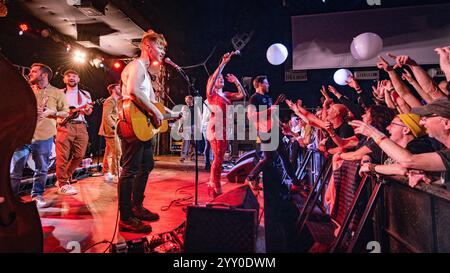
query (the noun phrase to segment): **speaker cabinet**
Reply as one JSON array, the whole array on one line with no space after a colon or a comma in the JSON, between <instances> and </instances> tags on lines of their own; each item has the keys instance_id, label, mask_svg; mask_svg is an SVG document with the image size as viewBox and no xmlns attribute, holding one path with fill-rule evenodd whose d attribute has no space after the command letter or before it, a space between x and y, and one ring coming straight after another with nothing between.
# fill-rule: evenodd
<instances>
[{"instance_id":1,"label":"speaker cabinet","mask_svg":"<svg viewBox=\"0 0 450 273\"><path fill-rule=\"evenodd\" d=\"M259 205L256 199L248 186L242 186L217 198L210 205L205 207L195 206L189 206L187 212L187 220L184 250L188 253L197 253L201 252L214 253L254 253L256 250L256 245Z\"/></svg>"},{"instance_id":2,"label":"speaker cabinet","mask_svg":"<svg viewBox=\"0 0 450 273\"><path fill-rule=\"evenodd\" d=\"M255 166L253 162L253 156L242 161L236 165L228 172L226 176L229 182L234 183L244 183L247 176Z\"/></svg>"}]
</instances>

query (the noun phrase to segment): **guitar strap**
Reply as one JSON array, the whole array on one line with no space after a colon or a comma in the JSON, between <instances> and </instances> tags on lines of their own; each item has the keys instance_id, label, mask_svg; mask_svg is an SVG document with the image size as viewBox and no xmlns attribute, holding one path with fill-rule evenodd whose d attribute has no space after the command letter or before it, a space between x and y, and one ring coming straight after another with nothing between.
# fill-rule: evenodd
<instances>
[{"instance_id":1,"label":"guitar strap","mask_svg":"<svg viewBox=\"0 0 450 273\"><path fill-rule=\"evenodd\" d=\"M90 99L89 95L88 95L87 91L81 90L83 89L78 89L78 97L77 101L78 105L81 105L82 103L82 96L80 95L83 95L86 99ZM65 95L67 91L67 88L64 88L63 91Z\"/></svg>"}]
</instances>

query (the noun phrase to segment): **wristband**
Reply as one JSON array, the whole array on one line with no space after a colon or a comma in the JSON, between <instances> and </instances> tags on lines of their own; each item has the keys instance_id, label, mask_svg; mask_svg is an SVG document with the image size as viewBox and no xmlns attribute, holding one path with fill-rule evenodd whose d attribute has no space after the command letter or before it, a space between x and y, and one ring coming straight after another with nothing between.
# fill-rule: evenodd
<instances>
[{"instance_id":1,"label":"wristband","mask_svg":"<svg viewBox=\"0 0 450 273\"><path fill-rule=\"evenodd\" d=\"M379 146L383 140L387 138L385 135L382 135L382 136L374 138L373 138L376 144Z\"/></svg>"}]
</instances>

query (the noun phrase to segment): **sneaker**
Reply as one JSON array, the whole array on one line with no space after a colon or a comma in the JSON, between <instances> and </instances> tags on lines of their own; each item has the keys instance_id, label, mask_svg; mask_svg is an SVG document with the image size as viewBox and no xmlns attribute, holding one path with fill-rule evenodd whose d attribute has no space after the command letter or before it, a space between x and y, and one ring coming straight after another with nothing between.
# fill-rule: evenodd
<instances>
[{"instance_id":1,"label":"sneaker","mask_svg":"<svg viewBox=\"0 0 450 273\"><path fill-rule=\"evenodd\" d=\"M32 201L35 201L36 203L37 208L45 208L49 206L50 205L47 201L43 198L44 197L39 195L39 196L32 197Z\"/></svg>"},{"instance_id":2,"label":"sneaker","mask_svg":"<svg viewBox=\"0 0 450 273\"><path fill-rule=\"evenodd\" d=\"M138 233L148 233L152 231L152 229L151 225L143 223L142 221L135 217L130 217L126 220L120 220L119 225L119 229L120 231Z\"/></svg>"},{"instance_id":3,"label":"sneaker","mask_svg":"<svg viewBox=\"0 0 450 273\"><path fill-rule=\"evenodd\" d=\"M156 221L160 219L159 215L156 213L150 211L142 206L138 206L140 207L134 207L132 210L135 217L140 220L147 221Z\"/></svg>"},{"instance_id":4,"label":"sneaker","mask_svg":"<svg viewBox=\"0 0 450 273\"><path fill-rule=\"evenodd\" d=\"M63 186L58 189L58 193L64 195L74 195L78 194L78 190L74 188L74 187L69 184Z\"/></svg>"},{"instance_id":5,"label":"sneaker","mask_svg":"<svg viewBox=\"0 0 450 273\"><path fill-rule=\"evenodd\" d=\"M112 174L109 172L107 173L105 173L104 176L104 180L107 182L112 182L114 178Z\"/></svg>"}]
</instances>

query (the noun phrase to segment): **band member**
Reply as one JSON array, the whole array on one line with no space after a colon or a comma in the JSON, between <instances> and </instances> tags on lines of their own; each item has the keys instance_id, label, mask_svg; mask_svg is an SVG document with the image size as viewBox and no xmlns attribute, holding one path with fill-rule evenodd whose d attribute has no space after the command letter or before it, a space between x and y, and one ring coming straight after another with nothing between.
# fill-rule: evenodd
<instances>
[{"instance_id":1,"label":"band member","mask_svg":"<svg viewBox=\"0 0 450 273\"><path fill-rule=\"evenodd\" d=\"M70 119L63 125L60 123L58 127L56 139L56 177L59 188L58 193L65 195L73 195L78 193L77 189L70 185L71 178L74 171L80 164L85 154L89 139L86 122L85 115L90 115L93 111L91 103L92 101L89 92L80 89L78 86L80 79L77 71L70 69L65 71L63 80L66 86L63 90L71 111L69 113ZM79 111L73 111L77 108Z\"/></svg>"},{"instance_id":2,"label":"band member","mask_svg":"<svg viewBox=\"0 0 450 273\"><path fill-rule=\"evenodd\" d=\"M278 104L281 100L282 96L279 96L275 103L272 106L272 98L266 93L269 93L269 83L266 76L257 76L253 82L256 92L256 93L252 95L249 101L250 104L256 107L256 111L254 107L248 107L248 117L250 121L261 120L261 117L267 116L270 119L272 107ZM283 143L279 142L278 148L274 151L263 151L263 157L249 174L246 180L249 185L254 188L258 188L258 178L259 174L267 165L272 163L280 156L284 170L291 179L294 184L298 185L301 183L296 176L294 169L289 160L289 156ZM259 109L259 106L264 106L268 107L266 111L268 115L264 115ZM270 140L264 141L261 140L262 145L270 142Z\"/></svg>"},{"instance_id":3,"label":"band member","mask_svg":"<svg viewBox=\"0 0 450 273\"><path fill-rule=\"evenodd\" d=\"M122 146L122 161L123 165L119 181L119 204L120 216L119 229L122 231L127 231L139 233L149 233L152 229L150 225L141 221L155 221L159 219L159 215L150 211L143 207L144 193L149 175L154 166L152 140L144 142L137 139L128 139L121 136ZM165 55L165 50L167 43L163 35L150 30L143 35L141 42L141 56L128 64L124 69L121 75L123 100L131 100L154 117L155 128L161 126L163 119L163 115L153 103L156 103L156 99L150 76L147 70L150 64L155 61L161 63ZM121 137L120 127L118 133Z\"/></svg>"},{"instance_id":4,"label":"band member","mask_svg":"<svg viewBox=\"0 0 450 273\"><path fill-rule=\"evenodd\" d=\"M18 196L23 171L29 155L31 153L36 166L31 194L33 200L35 201L38 208L48 207L49 203L44 199L43 195L48 172L49 159L54 143L54 137L56 134L56 117L66 117L69 108L64 94L50 84L49 81L52 77L52 70L46 64L36 63L31 66L29 74L29 82L36 97L38 108L38 120L31 144L25 145L15 151L12 158L11 181L13 193Z\"/></svg>"},{"instance_id":5,"label":"band member","mask_svg":"<svg viewBox=\"0 0 450 273\"><path fill-rule=\"evenodd\" d=\"M183 139L182 145L181 152L180 162L184 162L189 153L190 150L195 151L193 143L194 139L194 104L193 106L194 99L192 95L185 96L185 101L186 105L183 105L181 112L183 113L180 124L180 128L178 130L181 135L182 135ZM187 124L191 125L187 128L184 128L183 124ZM187 122L183 121L187 119ZM192 160L193 155L191 155Z\"/></svg>"},{"instance_id":6,"label":"band member","mask_svg":"<svg viewBox=\"0 0 450 273\"><path fill-rule=\"evenodd\" d=\"M99 131L99 135L104 136L106 143L105 151L103 161L103 172L105 181L110 182L119 176L119 163L121 155L121 147L120 140L117 134L118 112L117 105L118 101L121 97L121 90L119 84L110 84L107 88L110 95L104 102L103 105L102 122Z\"/></svg>"},{"instance_id":7,"label":"band member","mask_svg":"<svg viewBox=\"0 0 450 273\"><path fill-rule=\"evenodd\" d=\"M224 80L222 73L225 66L231 59L232 53L226 53L222 58L221 62L213 74L208 78L206 93L211 111L211 116L207 130L207 137L210 142L214 157L211 169L210 178L208 185L208 195L213 198L221 194L222 190L220 181L222 169L222 164L227 147L228 142L226 136L226 106L231 104L234 101L243 99L245 95L245 90L237 78L237 77L232 74L227 74L226 78L230 83L234 83L239 93L223 92Z\"/></svg>"}]
</instances>

